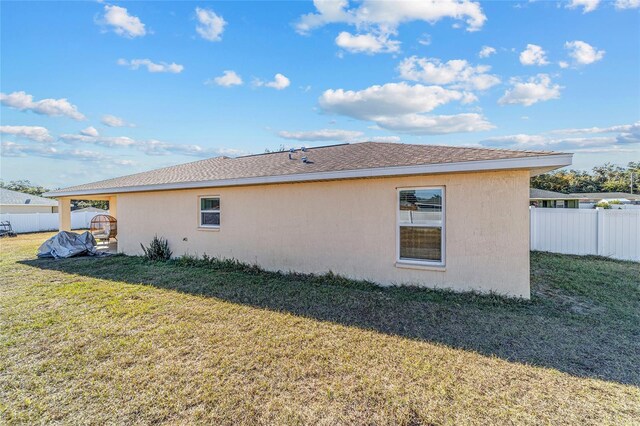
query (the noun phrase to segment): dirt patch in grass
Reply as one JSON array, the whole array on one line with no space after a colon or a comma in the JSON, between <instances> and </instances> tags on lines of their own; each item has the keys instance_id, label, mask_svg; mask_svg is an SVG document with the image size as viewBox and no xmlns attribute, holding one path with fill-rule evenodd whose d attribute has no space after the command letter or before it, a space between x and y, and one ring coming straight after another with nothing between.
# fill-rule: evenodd
<instances>
[{"instance_id":1,"label":"dirt patch in grass","mask_svg":"<svg viewBox=\"0 0 640 426\"><path fill-rule=\"evenodd\" d=\"M337 277L310 277L267 273L250 269L147 262L139 258L125 257L55 261L32 260L36 246L47 237L39 234L1 242L0 275L0 415L10 423L181 423L210 422L226 424L439 424L516 423L520 424L633 423L640 418L640 266L634 263L536 253L532 254L532 301L524 302L493 297L403 288L386 289Z\"/></svg>"}]
</instances>

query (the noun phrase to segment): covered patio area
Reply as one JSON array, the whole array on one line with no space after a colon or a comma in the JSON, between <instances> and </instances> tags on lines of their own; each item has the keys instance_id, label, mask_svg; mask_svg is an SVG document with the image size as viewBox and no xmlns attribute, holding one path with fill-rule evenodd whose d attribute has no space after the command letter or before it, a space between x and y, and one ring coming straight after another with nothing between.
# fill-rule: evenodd
<instances>
[{"instance_id":1,"label":"covered patio area","mask_svg":"<svg viewBox=\"0 0 640 426\"><path fill-rule=\"evenodd\" d=\"M117 222L117 195L100 195L102 196L80 197L58 197L59 227L59 231L71 231L71 209L73 201L108 201L108 215L116 219ZM112 254L118 254L117 231L114 237L105 239L100 237L100 234L94 234L97 240L97 251Z\"/></svg>"}]
</instances>

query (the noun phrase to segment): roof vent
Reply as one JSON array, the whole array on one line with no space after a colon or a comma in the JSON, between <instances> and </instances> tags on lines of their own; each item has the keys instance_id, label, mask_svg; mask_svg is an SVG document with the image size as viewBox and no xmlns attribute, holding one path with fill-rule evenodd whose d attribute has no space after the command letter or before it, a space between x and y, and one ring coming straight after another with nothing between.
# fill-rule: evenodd
<instances>
[{"instance_id":1,"label":"roof vent","mask_svg":"<svg viewBox=\"0 0 640 426\"><path fill-rule=\"evenodd\" d=\"M295 148L290 148L289 151L290 153L294 153L295 152Z\"/></svg>"},{"instance_id":2,"label":"roof vent","mask_svg":"<svg viewBox=\"0 0 640 426\"><path fill-rule=\"evenodd\" d=\"M289 152L288 157L290 160L293 159L292 154L293 153Z\"/></svg>"},{"instance_id":3,"label":"roof vent","mask_svg":"<svg viewBox=\"0 0 640 426\"><path fill-rule=\"evenodd\" d=\"M309 163L308 157L305 156L301 158L303 163Z\"/></svg>"},{"instance_id":4,"label":"roof vent","mask_svg":"<svg viewBox=\"0 0 640 426\"><path fill-rule=\"evenodd\" d=\"M306 152L307 152L307 148L304 146L302 146L301 149L301 151Z\"/></svg>"}]
</instances>

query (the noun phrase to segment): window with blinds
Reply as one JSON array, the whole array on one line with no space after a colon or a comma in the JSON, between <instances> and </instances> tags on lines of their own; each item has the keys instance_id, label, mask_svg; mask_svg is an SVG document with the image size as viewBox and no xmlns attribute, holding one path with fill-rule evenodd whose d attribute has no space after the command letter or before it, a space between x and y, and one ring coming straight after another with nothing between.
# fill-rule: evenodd
<instances>
[{"instance_id":1,"label":"window with blinds","mask_svg":"<svg viewBox=\"0 0 640 426\"><path fill-rule=\"evenodd\" d=\"M199 226L205 228L219 228L220 224L220 197L200 197L199 222Z\"/></svg>"},{"instance_id":2,"label":"window with blinds","mask_svg":"<svg viewBox=\"0 0 640 426\"><path fill-rule=\"evenodd\" d=\"M444 265L444 188L440 187L432 188L399 189L398 206L398 261L403 262L420 263L438 265Z\"/></svg>"}]
</instances>

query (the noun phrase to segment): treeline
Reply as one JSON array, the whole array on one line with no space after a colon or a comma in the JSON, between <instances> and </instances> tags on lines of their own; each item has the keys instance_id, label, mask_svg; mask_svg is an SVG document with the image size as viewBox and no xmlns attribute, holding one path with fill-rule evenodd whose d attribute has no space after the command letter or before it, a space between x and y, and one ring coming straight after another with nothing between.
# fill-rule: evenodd
<instances>
[{"instance_id":1,"label":"treeline","mask_svg":"<svg viewBox=\"0 0 640 426\"><path fill-rule=\"evenodd\" d=\"M0 179L0 188L4 188L10 190L29 194L39 196L48 191L48 189L44 187L33 184L28 180L21 180L11 181L7 183Z\"/></svg>"},{"instance_id":2,"label":"treeline","mask_svg":"<svg viewBox=\"0 0 640 426\"><path fill-rule=\"evenodd\" d=\"M633 193L640 193L640 162L629 162L626 167L615 166L609 163L599 166L593 168L591 172L572 170L564 170L556 171L544 174L531 178L530 186L533 188L565 193L611 192L622 192L629 193L631 190L631 180L633 172Z\"/></svg>"}]
</instances>

